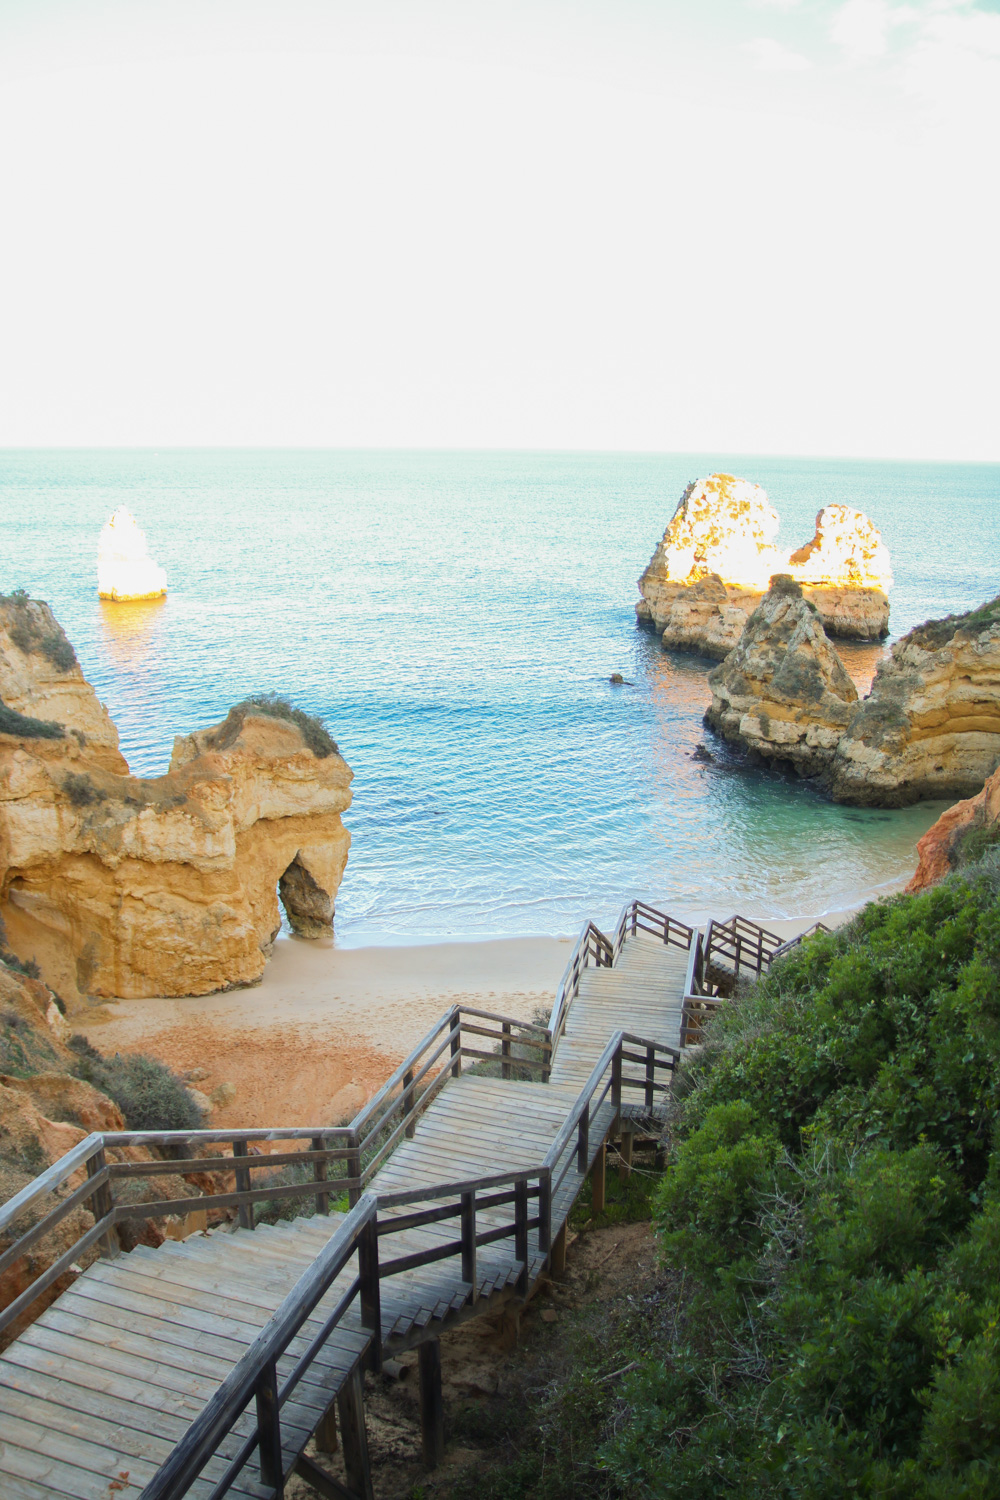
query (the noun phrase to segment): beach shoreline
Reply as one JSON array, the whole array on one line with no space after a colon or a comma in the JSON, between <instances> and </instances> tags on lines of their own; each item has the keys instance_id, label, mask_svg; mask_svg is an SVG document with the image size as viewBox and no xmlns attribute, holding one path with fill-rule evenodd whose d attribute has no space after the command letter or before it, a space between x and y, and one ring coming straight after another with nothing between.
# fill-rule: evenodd
<instances>
[{"instance_id":1,"label":"beach shoreline","mask_svg":"<svg viewBox=\"0 0 1000 1500\"><path fill-rule=\"evenodd\" d=\"M229 1083L235 1092L215 1108L208 1123L215 1129L334 1125L350 1119L451 1005L459 1003L525 1020L547 1018L576 939L573 935L343 948L333 938L308 941L280 936L259 985L193 997L111 1000L74 1013L70 1024L103 1053L146 1052L169 1065L207 1096ZM782 919L756 917L749 908L741 913L786 939L821 921L836 927L866 903L861 901L835 910ZM903 887L901 880L875 894L888 896ZM703 926L678 909L678 918Z\"/></svg>"}]
</instances>

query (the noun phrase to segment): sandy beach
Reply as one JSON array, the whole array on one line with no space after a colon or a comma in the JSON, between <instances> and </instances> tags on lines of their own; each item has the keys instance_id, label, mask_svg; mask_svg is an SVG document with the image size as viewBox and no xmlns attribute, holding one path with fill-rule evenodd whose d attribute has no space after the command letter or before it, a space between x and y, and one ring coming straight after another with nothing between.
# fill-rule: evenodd
<instances>
[{"instance_id":1,"label":"sandy beach","mask_svg":"<svg viewBox=\"0 0 1000 1500\"><path fill-rule=\"evenodd\" d=\"M215 1128L337 1124L351 1117L450 1005L459 1002L524 1019L548 1013L576 938L568 936L342 949L332 940L304 941L280 937L260 985L198 997L109 1001L71 1020L102 1053L145 1051L186 1076L206 1095L229 1083L236 1093L212 1113L210 1124ZM787 920L761 919L768 929L787 938L813 925L815 914ZM857 905L822 917L831 927L848 918Z\"/></svg>"}]
</instances>

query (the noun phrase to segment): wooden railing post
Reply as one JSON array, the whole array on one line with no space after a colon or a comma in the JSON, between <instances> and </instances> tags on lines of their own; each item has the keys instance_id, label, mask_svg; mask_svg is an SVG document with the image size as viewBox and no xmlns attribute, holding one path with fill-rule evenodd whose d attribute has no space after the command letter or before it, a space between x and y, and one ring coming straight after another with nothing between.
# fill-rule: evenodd
<instances>
[{"instance_id":1,"label":"wooden railing post","mask_svg":"<svg viewBox=\"0 0 1000 1500\"><path fill-rule=\"evenodd\" d=\"M353 1207L358 1202L362 1192L361 1175L361 1154L358 1133L352 1129L349 1139L349 1145L347 1153L347 1170L349 1179L353 1179L353 1184L348 1190L349 1206Z\"/></svg>"},{"instance_id":2,"label":"wooden railing post","mask_svg":"<svg viewBox=\"0 0 1000 1500\"><path fill-rule=\"evenodd\" d=\"M372 1342L369 1357L369 1366L375 1374L381 1370L382 1349L379 1264L377 1224L374 1215L358 1236L359 1297L362 1327L372 1332Z\"/></svg>"},{"instance_id":3,"label":"wooden railing post","mask_svg":"<svg viewBox=\"0 0 1000 1500\"><path fill-rule=\"evenodd\" d=\"M612 1074L611 1101L615 1112L611 1130L615 1132L619 1124L621 1116L622 1084L622 1043L620 1043L612 1058Z\"/></svg>"},{"instance_id":4,"label":"wooden railing post","mask_svg":"<svg viewBox=\"0 0 1000 1500\"><path fill-rule=\"evenodd\" d=\"M414 1069L410 1068L404 1075L403 1083L404 1087L403 1098L403 1115L406 1122L404 1134L409 1140L415 1136L415 1123L412 1117L415 1104L415 1096L413 1088Z\"/></svg>"},{"instance_id":5,"label":"wooden railing post","mask_svg":"<svg viewBox=\"0 0 1000 1500\"><path fill-rule=\"evenodd\" d=\"M458 1078L462 1072L461 1050L460 1009L456 1006L451 1013L451 1031L455 1033L457 1027L457 1034L453 1035L451 1041L451 1054L452 1060L451 1069L453 1078Z\"/></svg>"},{"instance_id":6,"label":"wooden railing post","mask_svg":"<svg viewBox=\"0 0 1000 1500\"><path fill-rule=\"evenodd\" d=\"M501 1056L501 1078L509 1081L511 1074L510 1058L511 1054L511 1027L509 1022L502 1022Z\"/></svg>"},{"instance_id":7,"label":"wooden railing post","mask_svg":"<svg viewBox=\"0 0 1000 1500\"><path fill-rule=\"evenodd\" d=\"M94 1190L89 1200L95 1221L101 1220L113 1211L114 1203L110 1183L105 1183ZM119 1253L119 1245L115 1231L112 1227L99 1241L100 1253L104 1258L115 1258ZM102 1145L86 1162L86 1170L88 1178L93 1178L103 1171L107 1165L105 1151Z\"/></svg>"},{"instance_id":8,"label":"wooden railing post","mask_svg":"<svg viewBox=\"0 0 1000 1500\"><path fill-rule=\"evenodd\" d=\"M631 911L631 934L635 937L637 930L637 903L633 901Z\"/></svg>"},{"instance_id":9,"label":"wooden railing post","mask_svg":"<svg viewBox=\"0 0 1000 1500\"><path fill-rule=\"evenodd\" d=\"M241 1201L238 1206L238 1219L241 1228L253 1230L255 1226L253 1202L249 1201ZM235 1182L236 1192L240 1194L249 1193L251 1185L250 1173L248 1168L237 1165L235 1171ZM245 1141L233 1140L233 1157L236 1162L248 1156L248 1146Z\"/></svg>"},{"instance_id":10,"label":"wooden railing post","mask_svg":"<svg viewBox=\"0 0 1000 1500\"><path fill-rule=\"evenodd\" d=\"M538 1243L540 1253L547 1258L551 1245L551 1169L544 1169L539 1176L539 1195L538 1200L539 1210Z\"/></svg>"},{"instance_id":11,"label":"wooden railing post","mask_svg":"<svg viewBox=\"0 0 1000 1500\"><path fill-rule=\"evenodd\" d=\"M276 1500L283 1500L284 1488L277 1381L276 1361L271 1361L264 1369L256 1389L256 1413L261 1484L274 1489Z\"/></svg>"},{"instance_id":12,"label":"wooden railing post","mask_svg":"<svg viewBox=\"0 0 1000 1500\"><path fill-rule=\"evenodd\" d=\"M529 1253L528 1228L528 1187L526 1178L515 1183L515 1258L522 1266L516 1284L516 1291L519 1296L525 1297L528 1291L529 1273L528 1257Z\"/></svg>"},{"instance_id":13,"label":"wooden railing post","mask_svg":"<svg viewBox=\"0 0 1000 1500\"><path fill-rule=\"evenodd\" d=\"M578 1162L578 1169L584 1176L588 1168L589 1145L590 1106L589 1100L580 1118L578 1129L578 1145L577 1150Z\"/></svg>"},{"instance_id":14,"label":"wooden railing post","mask_svg":"<svg viewBox=\"0 0 1000 1500\"><path fill-rule=\"evenodd\" d=\"M317 1191L315 1198L316 1212L321 1215L327 1215L329 1211L330 1197L328 1190ZM325 1183L327 1179L327 1163L325 1159L321 1160L317 1159L314 1163L314 1178L317 1183ZM313 1137L311 1141L311 1148L316 1152L325 1150L325 1143L323 1137Z\"/></svg>"},{"instance_id":15,"label":"wooden railing post","mask_svg":"<svg viewBox=\"0 0 1000 1500\"><path fill-rule=\"evenodd\" d=\"M547 1083L550 1081L553 1046L553 1040L550 1034L546 1043L545 1050L543 1054L544 1062L541 1073L541 1083Z\"/></svg>"},{"instance_id":16,"label":"wooden railing post","mask_svg":"<svg viewBox=\"0 0 1000 1500\"><path fill-rule=\"evenodd\" d=\"M471 1284L472 1289L470 1300L474 1303L478 1295L476 1229L476 1196L474 1191L461 1193L461 1242L462 1280Z\"/></svg>"},{"instance_id":17,"label":"wooden railing post","mask_svg":"<svg viewBox=\"0 0 1000 1500\"><path fill-rule=\"evenodd\" d=\"M655 1060L655 1046L649 1045L646 1049L645 1084L644 1098L646 1111L652 1112L654 1106Z\"/></svg>"}]
</instances>

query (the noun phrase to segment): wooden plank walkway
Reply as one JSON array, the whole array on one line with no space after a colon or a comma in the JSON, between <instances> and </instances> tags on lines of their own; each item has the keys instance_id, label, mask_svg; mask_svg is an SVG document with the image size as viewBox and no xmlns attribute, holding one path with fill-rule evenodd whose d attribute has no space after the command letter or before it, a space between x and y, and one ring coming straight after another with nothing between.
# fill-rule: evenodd
<instances>
[{"instance_id":1,"label":"wooden plank walkway","mask_svg":"<svg viewBox=\"0 0 1000 1500\"><path fill-rule=\"evenodd\" d=\"M333 1214L200 1236L95 1262L0 1357L0 1494L8 1500L135 1500L340 1223L343 1216ZM468 1070L450 1079L371 1181L370 1190L383 1194L537 1168L556 1139L610 1038L619 1029L677 1048L687 953L640 935L625 942L615 968L585 968L546 1082L507 1081ZM517 1294L522 1272L511 1237L478 1249L475 1285L463 1281L458 1255L382 1278L382 1349L386 1355L419 1344L466 1316L480 1314ZM283 1464L287 1476L308 1439L365 1357L369 1339L355 1301L281 1412ZM575 1133L559 1159L569 1167L552 1199L552 1236L565 1224L584 1178L616 1116L608 1099L591 1122L586 1164L580 1163ZM411 1209L379 1209L381 1263L456 1241L456 1219L385 1233L388 1223ZM314 1311L278 1366L289 1370L358 1271L355 1256ZM249 1409L188 1493L205 1500L256 1421ZM528 1285L535 1283L549 1257L534 1227L528 1235ZM252 1462L229 1493L259 1500L274 1493L257 1482ZM476 1228L511 1224L510 1206L480 1211ZM642 1065L628 1063L627 1075L642 1079Z\"/></svg>"}]
</instances>

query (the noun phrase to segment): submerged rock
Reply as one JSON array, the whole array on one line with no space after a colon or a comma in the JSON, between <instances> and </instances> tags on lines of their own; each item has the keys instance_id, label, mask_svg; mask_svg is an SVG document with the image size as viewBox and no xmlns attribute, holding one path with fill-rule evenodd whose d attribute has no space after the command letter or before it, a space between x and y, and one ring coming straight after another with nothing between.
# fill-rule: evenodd
<instances>
[{"instance_id":1,"label":"submerged rock","mask_svg":"<svg viewBox=\"0 0 1000 1500\"><path fill-rule=\"evenodd\" d=\"M1000 763L1000 597L968 614L925 623L893 645L890 656L879 665L870 694L853 712L831 768L831 787L836 800L863 805L902 806L925 798L974 795Z\"/></svg>"},{"instance_id":2,"label":"submerged rock","mask_svg":"<svg viewBox=\"0 0 1000 1500\"><path fill-rule=\"evenodd\" d=\"M165 596L167 587L165 571L151 560L144 534L127 508L121 505L114 513L101 531L98 549L98 592L100 598L116 601L130 601L156 599Z\"/></svg>"},{"instance_id":3,"label":"submerged rock","mask_svg":"<svg viewBox=\"0 0 1000 1500\"><path fill-rule=\"evenodd\" d=\"M747 621L760 602L771 577L784 572L799 581L828 633L856 639L881 639L888 633L888 590L892 580L888 553L876 528L863 513L841 505L827 507L818 513L814 538L789 555L774 546L780 520L761 487L730 475L715 474L688 486L639 584L642 599L636 607L638 619L661 633L665 645L720 658L735 647Z\"/></svg>"},{"instance_id":4,"label":"submerged rock","mask_svg":"<svg viewBox=\"0 0 1000 1500\"><path fill-rule=\"evenodd\" d=\"M738 644L707 678L714 697L704 721L730 742L767 760L789 762L805 775L820 775L828 769L857 701L857 690L828 639L814 607L804 597L800 585L788 575L776 575L760 605L751 616Z\"/></svg>"},{"instance_id":5,"label":"submerged rock","mask_svg":"<svg viewBox=\"0 0 1000 1500\"><path fill-rule=\"evenodd\" d=\"M133 778L116 747L92 746L86 734L35 732L27 719L0 736L0 912L10 948L20 957L36 959L45 978L68 1000L84 995L132 997L197 994L258 981L279 926L278 885L292 926L307 937L329 929L351 839L340 818L349 803L352 773L320 724L272 699L237 706L222 724L176 740L169 772L157 778ZM77 669L78 685L92 692Z\"/></svg>"}]
</instances>

